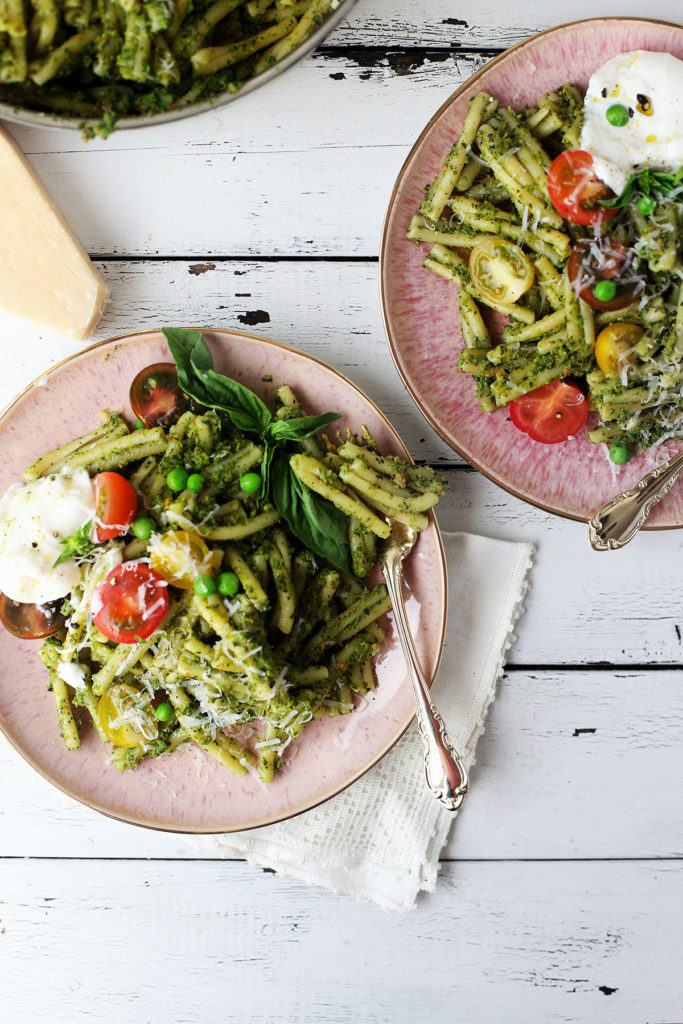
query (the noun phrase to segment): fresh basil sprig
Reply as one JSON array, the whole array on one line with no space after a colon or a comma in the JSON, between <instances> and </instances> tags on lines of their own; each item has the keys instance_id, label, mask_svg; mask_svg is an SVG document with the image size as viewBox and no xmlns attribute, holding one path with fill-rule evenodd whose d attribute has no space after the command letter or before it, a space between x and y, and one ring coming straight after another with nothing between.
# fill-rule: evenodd
<instances>
[{"instance_id":1,"label":"fresh basil sprig","mask_svg":"<svg viewBox=\"0 0 683 1024\"><path fill-rule=\"evenodd\" d=\"M331 503L303 484L291 469L289 455L281 449L275 455L270 471L271 489L274 503L294 534L309 548L349 575L354 575L348 539L348 521L346 516Z\"/></svg>"},{"instance_id":2,"label":"fresh basil sprig","mask_svg":"<svg viewBox=\"0 0 683 1024\"><path fill-rule=\"evenodd\" d=\"M328 425L340 418L340 414L334 413L327 413L315 416L295 417L283 420L273 420L269 425L267 433L273 441L280 442L302 440L312 436Z\"/></svg>"},{"instance_id":3,"label":"fresh basil sprig","mask_svg":"<svg viewBox=\"0 0 683 1024\"><path fill-rule=\"evenodd\" d=\"M59 565L75 555L85 555L95 546L90 537L90 531L92 527L92 519L81 527L78 531L66 538L60 541L63 550L53 564L53 568Z\"/></svg>"},{"instance_id":4,"label":"fresh basil sprig","mask_svg":"<svg viewBox=\"0 0 683 1024\"><path fill-rule=\"evenodd\" d=\"M211 354L200 332L176 328L162 328L177 367L178 379L182 390L203 405L225 412L236 427L246 433L256 434L263 443L264 453L261 464L262 498L269 496L278 511L288 523L293 534L313 551L347 573L353 573L348 537L348 519L331 503L301 483L290 468L286 443L306 439L340 418L341 414L332 412L314 416L293 417L281 420L276 419L257 395L240 383L215 371Z\"/></svg>"},{"instance_id":5,"label":"fresh basil sprig","mask_svg":"<svg viewBox=\"0 0 683 1024\"><path fill-rule=\"evenodd\" d=\"M600 200L600 205L610 209L623 207L631 204L637 195L649 197L654 190L666 196L683 185L683 166L674 174L669 174L664 172L652 171L646 168L630 176L626 185L618 197L608 200Z\"/></svg>"},{"instance_id":6,"label":"fresh basil sprig","mask_svg":"<svg viewBox=\"0 0 683 1024\"><path fill-rule=\"evenodd\" d=\"M224 411L238 429L261 436L272 419L271 413L262 401L252 391L231 378L215 373L212 356L200 332L174 328L164 328L163 332L176 363L179 383L183 391L203 405Z\"/></svg>"}]
</instances>

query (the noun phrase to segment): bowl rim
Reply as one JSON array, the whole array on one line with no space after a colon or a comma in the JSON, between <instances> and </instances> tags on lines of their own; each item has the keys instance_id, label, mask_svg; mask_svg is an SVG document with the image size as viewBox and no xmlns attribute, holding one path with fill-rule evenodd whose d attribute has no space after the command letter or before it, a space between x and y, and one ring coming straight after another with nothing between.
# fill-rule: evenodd
<instances>
[{"instance_id":1,"label":"bowl rim","mask_svg":"<svg viewBox=\"0 0 683 1024\"><path fill-rule=\"evenodd\" d=\"M357 0L339 0L338 6L329 12L322 24L291 52L271 67L249 79L235 92L226 91L208 99L187 106L177 110L170 110L157 114L132 116L119 119L115 124L115 133L174 122L218 109L261 87L279 76L312 52L344 19ZM83 128L95 128L101 121L97 118L72 117L24 107L0 101L0 119L19 125L81 132Z\"/></svg>"},{"instance_id":2,"label":"bowl rim","mask_svg":"<svg viewBox=\"0 0 683 1024\"><path fill-rule=\"evenodd\" d=\"M190 835L226 835L242 831L250 831L288 820L317 807L350 787L381 761L404 735L415 719L414 712L381 751L352 778L339 787L335 787L290 813L245 825L238 825L225 829L181 828L170 825L156 825L132 815L118 814L75 792L70 786L55 779L8 733L0 718L0 731L13 750L44 779L61 792L87 807L109 818L154 831ZM297 348L264 336L226 328L195 325L186 329L204 331L219 335L225 334L254 341L287 351L311 361L337 376L360 396L384 423L404 454L413 463L412 457L405 443L387 416L367 394L344 374L318 357ZM72 353L37 376L0 410L0 426L14 407L47 377L76 359L109 345L124 343L133 339L144 339L161 335L161 329L128 332L98 341ZM429 510L428 515L435 542L437 560L443 596L443 607L436 645L433 671L428 683L430 690L438 674L443 655L448 617L449 595L447 562L441 532L433 510Z\"/></svg>"},{"instance_id":3,"label":"bowl rim","mask_svg":"<svg viewBox=\"0 0 683 1024\"><path fill-rule=\"evenodd\" d=\"M396 177L388 202L382 225L379 249L378 272L381 314L388 347L395 367L414 403L432 428L452 450L494 484L514 497L542 511L571 521L587 524L590 518L545 504L539 500L523 495L510 484L501 481L473 456L458 445L449 432L422 403L407 373L404 369L390 328L385 280L386 256L389 240L389 224L398 191L402 183L404 175L425 138L435 123L460 96L493 67L507 58L513 53L542 37L580 26L604 22L663 25L683 31L683 24L663 19L635 17L606 16L576 20L547 28L524 38L495 56L461 84L438 108L421 131L406 157ZM663 531L681 529L683 524L653 525L646 522L641 529L652 531Z\"/></svg>"}]
</instances>

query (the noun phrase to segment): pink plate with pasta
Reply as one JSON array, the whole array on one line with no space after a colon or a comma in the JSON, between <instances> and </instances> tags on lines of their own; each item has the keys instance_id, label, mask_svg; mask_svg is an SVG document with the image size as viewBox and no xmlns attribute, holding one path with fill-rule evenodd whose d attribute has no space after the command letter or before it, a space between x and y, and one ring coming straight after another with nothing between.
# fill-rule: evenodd
<instances>
[{"instance_id":1,"label":"pink plate with pasta","mask_svg":"<svg viewBox=\"0 0 683 1024\"><path fill-rule=\"evenodd\" d=\"M376 663L378 685L348 716L314 719L285 751L283 767L268 786L252 772L236 777L194 744L186 744L123 773L118 771L89 721L83 718L80 749L68 751L59 736L54 699L46 689L47 675L38 655L39 641L20 641L0 628L0 728L17 751L41 774L68 795L111 817L151 828L190 833L218 833L253 828L293 816L334 796L365 773L393 746L414 717L413 695L390 615L386 619L386 637ZM36 457L96 426L101 408L120 409L130 418L129 385L138 371L152 363L171 360L163 335L153 331L128 335L95 345L55 366L14 400L0 419L0 436L4 455L0 469L1 494ZM368 426L382 451L406 457L406 449L387 419L359 389L332 368L310 356L267 339L225 330L204 330L203 334L213 353L217 370L239 380L269 402L278 383L288 383L311 414L335 409L343 413L339 428ZM439 530L433 517L406 564L406 604L426 678L434 678L442 650L446 613L446 569Z\"/></svg>"},{"instance_id":2,"label":"pink plate with pasta","mask_svg":"<svg viewBox=\"0 0 683 1024\"><path fill-rule=\"evenodd\" d=\"M562 444L539 444L517 430L510 420L507 406L485 414L479 407L472 378L457 369L458 355L463 346L456 288L422 268L429 246L408 241L405 233L423 198L425 186L434 181L446 154L462 129L469 100L482 90L518 110L568 81L584 91L592 73L614 55L636 49L666 52L683 59L683 27L668 23L635 19L599 19L560 26L527 39L488 63L448 99L421 133L398 176L386 217L380 252L380 282L382 306L391 353L408 390L428 421L450 446L493 481L511 493L543 509L573 519L585 521L611 496L634 485L644 474L673 455L681 446L672 440L637 455L626 465L616 467L609 459L608 445L590 443L584 431ZM667 529L683 525L683 489L675 488L652 512L647 526Z\"/></svg>"}]
</instances>

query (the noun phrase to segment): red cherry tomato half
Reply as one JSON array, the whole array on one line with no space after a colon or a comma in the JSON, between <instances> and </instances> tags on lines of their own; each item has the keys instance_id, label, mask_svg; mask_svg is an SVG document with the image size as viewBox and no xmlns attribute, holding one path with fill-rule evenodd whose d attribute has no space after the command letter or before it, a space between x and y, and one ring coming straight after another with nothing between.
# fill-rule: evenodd
<instances>
[{"instance_id":1,"label":"red cherry tomato half","mask_svg":"<svg viewBox=\"0 0 683 1024\"><path fill-rule=\"evenodd\" d=\"M588 406L586 398L576 385L563 381L557 380L533 390L516 400L510 403L510 413L513 424L533 440L545 444L554 444L562 442L575 435L581 430L587 420Z\"/></svg>"},{"instance_id":2,"label":"red cherry tomato half","mask_svg":"<svg viewBox=\"0 0 683 1024\"><path fill-rule=\"evenodd\" d=\"M23 603L15 601L0 593L0 620L5 629L17 637L24 639L41 639L51 635L58 631L65 624L65 617L60 613L61 601L37 605L32 603Z\"/></svg>"},{"instance_id":3,"label":"red cherry tomato half","mask_svg":"<svg viewBox=\"0 0 683 1024\"><path fill-rule=\"evenodd\" d=\"M624 308L632 303L643 290L645 285L644 279L636 274L634 269L635 251L608 237L591 239L582 239L577 243L570 256L567 266L568 275L574 291L588 304L601 311L612 311ZM594 290L596 284L603 279L613 281L617 288L617 293L613 299L601 301L595 297Z\"/></svg>"},{"instance_id":4,"label":"red cherry tomato half","mask_svg":"<svg viewBox=\"0 0 683 1024\"><path fill-rule=\"evenodd\" d=\"M598 179L595 173L592 156L583 150L566 150L553 160L548 172L548 193L553 206L564 218L581 225L592 225L601 223L613 217L618 210L601 206L599 201L614 198L615 194L610 188Z\"/></svg>"},{"instance_id":5,"label":"red cherry tomato half","mask_svg":"<svg viewBox=\"0 0 683 1024\"><path fill-rule=\"evenodd\" d=\"M137 418L147 427L172 424L189 405L188 400L180 388L175 363L157 363L146 367L137 374L132 383L130 390L130 404Z\"/></svg>"},{"instance_id":6,"label":"red cherry tomato half","mask_svg":"<svg viewBox=\"0 0 683 1024\"><path fill-rule=\"evenodd\" d=\"M95 625L108 638L118 643L135 643L150 636L162 622L167 612L169 603L167 583L145 563L140 561L128 561L112 569L96 588L91 603L91 611Z\"/></svg>"},{"instance_id":7,"label":"red cherry tomato half","mask_svg":"<svg viewBox=\"0 0 683 1024\"><path fill-rule=\"evenodd\" d=\"M95 478L96 538L100 543L126 533L136 516L138 501L137 495L131 483L119 473L109 471L98 474Z\"/></svg>"}]
</instances>

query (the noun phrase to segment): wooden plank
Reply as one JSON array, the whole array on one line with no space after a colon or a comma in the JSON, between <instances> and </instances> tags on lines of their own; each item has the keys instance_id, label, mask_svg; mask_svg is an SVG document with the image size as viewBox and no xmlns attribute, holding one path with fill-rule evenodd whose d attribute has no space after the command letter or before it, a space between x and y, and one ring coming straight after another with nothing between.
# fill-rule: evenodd
<instances>
[{"instance_id":1,"label":"wooden plank","mask_svg":"<svg viewBox=\"0 0 683 1024\"><path fill-rule=\"evenodd\" d=\"M68 1024L94 1009L98 1024L116 1024L122 1020L168 1020L178 1024L217 1019L222 1024L281 1022L300 1024L409 1024L429 1018L494 1024L599 1021L603 1024L623 1024L623 1020L672 1021L680 1020L681 863L455 863L444 866L435 893L420 900L417 910L399 917L369 905L284 880L239 863L3 862L0 938L3 954L0 995L6 1019L24 1024Z\"/></svg>"},{"instance_id":2,"label":"wooden plank","mask_svg":"<svg viewBox=\"0 0 683 1024\"><path fill-rule=\"evenodd\" d=\"M508 47L538 31L571 21L597 17L650 17L681 22L680 0L659 0L654 9L647 9L633 0L603 0L598 8L589 0L578 0L550 6L542 0L527 0L515 10L515 17L511 17L510 6L503 0L491 0L487 4L474 7L459 7L448 0L430 0L428 6L420 0L359 0L347 19L327 41L326 45L351 45L403 47L430 46L457 47Z\"/></svg>"},{"instance_id":3,"label":"wooden plank","mask_svg":"<svg viewBox=\"0 0 683 1024\"><path fill-rule=\"evenodd\" d=\"M643 532L626 548L618 552L596 553L589 547L586 525L551 516L507 495L477 473L458 473L442 503L438 518L444 529L457 529L505 539L532 540L537 546L527 610L509 662L522 665L555 664L681 664L683 613L679 603L666 597L679 591L676 551L680 552L683 541L679 532Z\"/></svg>"},{"instance_id":4,"label":"wooden plank","mask_svg":"<svg viewBox=\"0 0 683 1024\"><path fill-rule=\"evenodd\" d=\"M679 752L683 715L683 689L680 669L661 672L537 672L511 671L502 682L478 750L478 762L472 774L472 790L454 828L444 856L475 859L516 858L548 858L671 857L683 850L683 825L672 804L672 792L683 783ZM119 824L78 805L46 783L0 741L0 856L177 857L194 857L194 848L183 838Z\"/></svg>"},{"instance_id":5,"label":"wooden plank","mask_svg":"<svg viewBox=\"0 0 683 1024\"><path fill-rule=\"evenodd\" d=\"M415 456L442 466L458 460L427 424L391 367L376 297L376 264L366 263L252 261L216 263L215 269L193 274L194 262L124 262L112 261L101 265L111 285L114 298L98 330L98 338L165 323L208 323L256 331L305 350L333 364L358 384L386 412ZM679 591L678 562L671 554L682 546L678 533L642 534L623 551L596 555L588 546L585 527L546 514L504 493L475 472L449 471L451 485L438 513L442 527L537 543L539 547L528 609L512 659L518 664L581 664L612 661L617 664L680 663L683 620L679 603L662 598ZM44 370L49 358L59 358L75 348L72 342L37 336L30 329L23 335L13 333L13 360L0 383L0 401L5 402L31 378Z\"/></svg>"},{"instance_id":6,"label":"wooden plank","mask_svg":"<svg viewBox=\"0 0 683 1024\"><path fill-rule=\"evenodd\" d=\"M76 134L12 126L12 132L88 252L101 255L194 256L202 260L221 255L293 255L376 256L383 217L396 176L415 138L440 104L487 59L477 54L427 60L410 76L397 75L387 67L364 68L351 58L316 54L278 82L277 92L264 89L247 96L238 104L166 126L115 134L107 141L82 142Z\"/></svg>"},{"instance_id":7,"label":"wooden plank","mask_svg":"<svg viewBox=\"0 0 683 1024\"><path fill-rule=\"evenodd\" d=\"M111 289L112 298L95 335L96 340L171 323L219 326L266 336L304 350L332 365L359 385L386 412L417 457L455 462L461 460L439 439L419 413L393 367L386 342L377 293L377 267L375 263L310 261L230 261L226 262L168 261L97 261ZM73 341L41 332L32 326L13 325L4 329L5 336L13 338L13 360L0 381L0 408L51 363L67 356L78 347Z\"/></svg>"}]
</instances>

